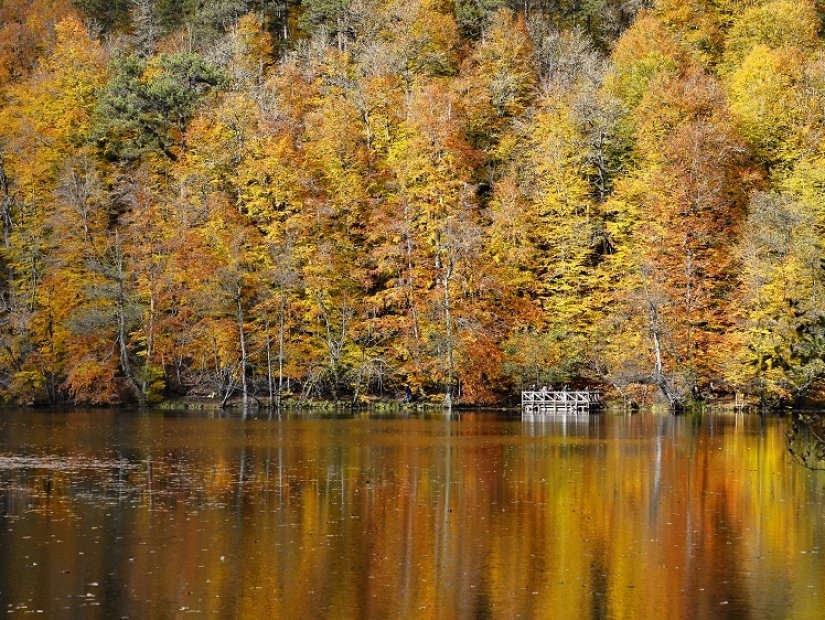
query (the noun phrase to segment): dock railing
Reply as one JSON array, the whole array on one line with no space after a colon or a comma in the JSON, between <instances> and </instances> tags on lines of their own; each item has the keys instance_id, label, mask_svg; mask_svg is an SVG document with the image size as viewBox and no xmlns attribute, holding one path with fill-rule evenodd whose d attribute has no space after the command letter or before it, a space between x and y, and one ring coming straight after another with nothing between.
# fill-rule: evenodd
<instances>
[{"instance_id":1,"label":"dock railing","mask_svg":"<svg viewBox=\"0 0 825 620\"><path fill-rule=\"evenodd\" d=\"M594 390L581 390L577 391L565 390L542 390L523 391L521 397L522 413L530 415L543 414L584 415L589 414L591 410L601 406L601 396L599 392Z\"/></svg>"}]
</instances>

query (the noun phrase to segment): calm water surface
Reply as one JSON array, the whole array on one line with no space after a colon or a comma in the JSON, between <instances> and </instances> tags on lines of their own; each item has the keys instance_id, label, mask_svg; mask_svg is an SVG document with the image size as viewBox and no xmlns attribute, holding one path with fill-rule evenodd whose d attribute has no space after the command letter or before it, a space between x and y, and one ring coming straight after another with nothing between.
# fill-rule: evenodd
<instances>
[{"instance_id":1,"label":"calm water surface","mask_svg":"<svg viewBox=\"0 0 825 620\"><path fill-rule=\"evenodd\" d=\"M105 410L64 412L8 411L0 413L0 612L15 616L31 614L49 618L177 618L192 615L253 618L811 618L825 618L825 473L803 468L787 449L786 420L745 415L661 416L652 414L535 421L488 413L396 419L360 417L338 420L288 416L270 419Z\"/></svg>"}]
</instances>

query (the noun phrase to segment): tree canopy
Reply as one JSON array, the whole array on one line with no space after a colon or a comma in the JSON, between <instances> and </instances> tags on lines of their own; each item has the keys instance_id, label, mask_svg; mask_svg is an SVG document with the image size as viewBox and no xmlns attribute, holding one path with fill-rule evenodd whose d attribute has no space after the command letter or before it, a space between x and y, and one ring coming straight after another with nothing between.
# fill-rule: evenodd
<instances>
[{"instance_id":1,"label":"tree canopy","mask_svg":"<svg viewBox=\"0 0 825 620\"><path fill-rule=\"evenodd\" d=\"M503 400L534 383L596 383L629 401L665 400L675 405L739 392L767 402L790 402L817 395L825 385L825 306L822 267L825 256L825 56L819 0L557 2L344 0L190 2L186 0L5 0L0 7L0 397L20 403L143 403L182 396L275 402L285 397L362 400L413 392L415 398L481 403Z\"/></svg>"}]
</instances>

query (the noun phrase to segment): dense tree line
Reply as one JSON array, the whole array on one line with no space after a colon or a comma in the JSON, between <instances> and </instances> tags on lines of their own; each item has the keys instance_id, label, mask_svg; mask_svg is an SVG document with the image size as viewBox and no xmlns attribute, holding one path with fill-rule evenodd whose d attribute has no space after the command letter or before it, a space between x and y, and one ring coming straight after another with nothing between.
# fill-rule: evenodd
<instances>
[{"instance_id":1,"label":"dense tree line","mask_svg":"<svg viewBox=\"0 0 825 620\"><path fill-rule=\"evenodd\" d=\"M508 398L527 384L599 382L630 402L662 398L674 405L737 392L768 402L793 401L819 392L825 372L825 51L820 0L636 0L577 2L570 0L213 0L0 0L0 390L7 400L28 403L144 403L183 395L275 402L286 395L352 400L395 395L407 384L417 396L480 403Z\"/></svg>"}]
</instances>

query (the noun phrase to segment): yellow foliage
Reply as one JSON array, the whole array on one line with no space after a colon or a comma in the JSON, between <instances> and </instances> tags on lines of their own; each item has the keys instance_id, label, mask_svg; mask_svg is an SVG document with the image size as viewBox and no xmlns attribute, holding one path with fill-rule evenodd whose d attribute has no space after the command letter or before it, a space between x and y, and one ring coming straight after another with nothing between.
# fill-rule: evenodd
<instances>
[{"instance_id":1,"label":"yellow foliage","mask_svg":"<svg viewBox=\"0 0 825 620\"><path fill-rule=\"evenodd\" d=\"M537 78L531 64L532 45L523 20L506 9L496 13L492 24L472 58L473 65L466 78L466 93L462 98L462 103L467 109L470 134L476 136L497 137L508 120L522 114L534 94Z\"/></svg>"},{"instance_id":2,"label":"yellow foliage","mask_svg":"<svg viewBox=\"0 0 825 620\"><path fill-rule=\"evenodd\" d=\"M819 42L818 33L821 26L813 0L777 0L777 1L759 4L745 11L735 19L726 37L723 68L728 71L734 71L758 44L773 49L777 49L794 47L804 52L813 49Z\"/></svg>"},{"instance_id":3,"label":"yellow foliage","mask_svg":"<svg viewBox=\"0 0 825 620\"><path fill-rule=\"evenodd\" d=\"M5 143L7 153L14 154L10 172L16 180L21 192L42 196L41 185L54 180L59 160L86 137L89 129L91 112L96 102L95 96L105 79L105 55L99 43L90 39L81 23L74 19L67 19L56 24L56 43L53 52L42 61L36 75L8 89L5 104L0 110L0 137Z\"/></svg>"},{"instance_id":4,"label":"yellow foliage","mask_svg":"<svg viewBox=\"0 0 825 620\"><path fill-rule=\"evenodd\" d=\"M800 113L805 110L799 105L802 97L799 87L803 72L801 55L793 48L776 50L760 44L753 47L741 64L730 76L730 108L742 134L761 157L771 161L790 162L797 158L801 139L798 128Z\"/></svg>"},{"instance_id":5,"label":"yellow foliage","mask_svg":"<svg viewBox=\"0 0 825 620\"><path fill-rule=\"evenodd\" d=\"M681 52L672 34L660 19L650 14L642 14L617 42L612 55L614 71L607 79L607 90L622 101L627 109L631 109L640 103L649 86L661 75L674 75L681 64Z\"/></svg>"}]
</instances>

